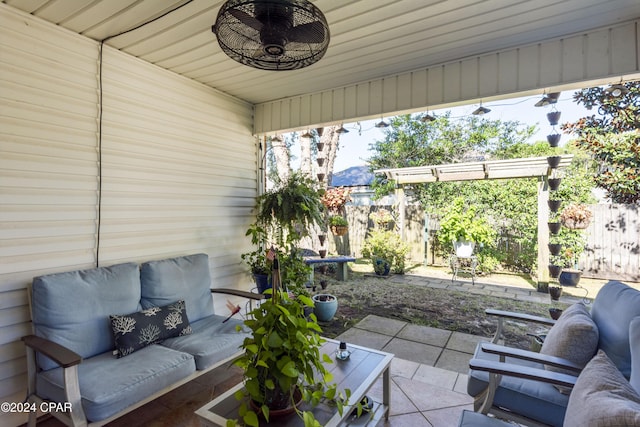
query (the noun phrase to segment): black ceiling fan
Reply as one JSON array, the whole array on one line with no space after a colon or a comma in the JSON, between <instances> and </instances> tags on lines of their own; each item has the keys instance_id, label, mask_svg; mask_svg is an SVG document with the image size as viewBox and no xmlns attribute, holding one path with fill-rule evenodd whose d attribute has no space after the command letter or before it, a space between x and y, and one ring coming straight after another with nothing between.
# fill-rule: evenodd
<instances>
[{"instance_id":1,"label":"black ceiling fan","mask_svg":"<svg viewBox=\"0 0 640 427\"><path fill-rule=\"evenodd\" d=\"M330 36L327 22L321 11L307 0L228 0L219 10L216 21L212 28L217 37L221 49L231 58L245 65L264 70L289 70L302 68L311 65L323 57L328 47Z\"/></svg>"}]
</instances>

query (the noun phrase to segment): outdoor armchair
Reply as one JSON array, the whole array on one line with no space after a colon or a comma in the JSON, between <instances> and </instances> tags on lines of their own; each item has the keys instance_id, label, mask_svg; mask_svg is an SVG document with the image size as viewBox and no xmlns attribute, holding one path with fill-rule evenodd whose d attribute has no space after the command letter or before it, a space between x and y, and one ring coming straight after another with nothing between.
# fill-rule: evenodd
<instances>
[{"instance_id":1,"label":"outdoor armchair","mask_svg":"<svg viewBox=\"0 0 640 427\"><path fill-rule=\"evenodd\" d=\"M631 375L631 347L640 345L636 340L630 341L630 325L633 319L640 316L640 292L620 282L610 281L602 288L596 297L590 311L582 304L575 304L569 307L556 322L545 320L551 327L540 353L501 346L493 343L479 343L471 360L467 391L474 399L475 412L489 413L530 426L562 426L564 421L571 390L584 366L591 360L598 350L603 350L617 369L628 379ZM515 314L511 318L523 319ZM505 314L502 319L508 318L511 314ZM538 321L534 315L532 321Z\"/></svg>"}]
</instances>

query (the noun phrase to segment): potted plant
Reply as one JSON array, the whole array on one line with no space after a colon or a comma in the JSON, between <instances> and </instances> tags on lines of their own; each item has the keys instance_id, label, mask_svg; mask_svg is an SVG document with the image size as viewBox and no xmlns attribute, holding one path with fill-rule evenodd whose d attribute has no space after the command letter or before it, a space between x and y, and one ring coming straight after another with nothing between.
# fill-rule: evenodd
<instances>
[{"instance_id":1,"label":"potted plant","mask_svg":"<svg viewBox=\"0 0 640 427\"><path fill-rule=\"evenodd\" d=\"M479 215L475 206L465 207L464 199L458 196L453 202L451 206L444 216L440 223L440 228L437 234L439 241L453 244L456 249L456 255L463 257L470 256L476 244L492 244L495 238L496 233L487 220ZM468 252L464 253L459 251L460 248L466 248Z\"/></svg>"},{"instance_id":2,"label":"potted plant","mask_svg":"<svg viewBox=\"0 0 640 427\"><path fill-rule=\"evenodd\" d=\"M334 187L326 190L321 199L322 203L328 210L332 214L339 214L343 212L344 207L347 202L351 201L350 192L350 188L340 187Z\"/></svg>"},{"instance_id":3,"label":"potted plant","mask_svg":"<svg viewBox=\"0 0 640 427\"><path fill-rule=\"evenodd\" d=\"M383 208L374 211L369 214L369 219L374 223L374 227L381 228L387 228L389 224L391 224L394 220L393 216L392 216L391 212Z\"/></svg>"},{"instance_id":4,"label":"potted plant","mask_svg":"<svg viewBox=\"0 0 640 427\"><path fill-rule=\"evenodd\" d=\"M327 322L331 320L335 314L338 308L338 302L337 298L333 295L327 294L315 294L312 298L314 305L314 313L318 321L323 322Z\"/></svg>"},{"instance_id":5,"label":"potted plant","mask_svg":"<svg viewBox=\"0 0 640 427\"><path fill-rule=\"evenodd\" d=\"M408 252L408 245L402 240L398 234L393 231L376 228L370 231L362 247L362 256L370 260L374 268L374 272L379 275L387 275L392 269L394 273L403 274L405 267L405 259Z\"/></svg>"},{"instance_id":6,"label":"potted plant","mask_svg":"<svg viewBox=\"0 0 640 427\"><path fill-rule=\"evenodd\" d=\"M341 215L333 215L329 217L328 222L331 230L334 235L341 236L345 235L348 231L348 223L346 219Z\"/></svg>"},{"instance_id":7,"label":"potted plant","mask_svg":"<svg viewBox=\"0 0 640 427\"><path fill-rule=\"evenodd\" d=\"M314 307L312 300L304 295L299 295L293 298L286 292L281 291L275 284L272 297L250 312L244 326L250 333L241 346L244 353L232 362L244 370L244 388L235 395L241 401L239 414L245 426L259 426L259 417L263 417L267 422L283 411L287 413L296 413L305 421L305 425L312 425L316 422L312 413L303 411L300 407L302 400L315 407L323 398L335 402L341 414L350 394L349 389L339 394L335 384L331 384L332 376L324 364L333 363L330 357L320 352L320 347L325 341L320 335L322 331L316 321L315 315L306 316L306 308Z\"/></svg>"},{"instance_id":8,"label":"potted plant","mask_svg":"<svg viewBox=\"0 0 640 427\"><path fill-rule=\"evenodd\" d=\"M592 218L592 213L586 205L578 203L572 203L561 211L560 218L562 225L570 229L584 229L588 227Z\"/></svg>"}]
</instances>

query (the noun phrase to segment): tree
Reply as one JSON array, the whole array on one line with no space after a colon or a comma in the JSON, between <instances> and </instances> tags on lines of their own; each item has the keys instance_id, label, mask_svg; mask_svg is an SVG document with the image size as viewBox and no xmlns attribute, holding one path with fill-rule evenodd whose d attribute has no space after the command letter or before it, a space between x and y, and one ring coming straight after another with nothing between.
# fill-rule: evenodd
<instances>
[{"instance_id":1,"label":"tree","mask_svg":"<svg viewBox=\"0 0 640 427\"><path fill-rule=\"evenodd\" d=\"M573 97L575 102L583 105L589 110L596 108L597 114L582 118L575 122L564 124L561 130L577 136L574 144L589 153L598 163L598 168L594 176L595 184L604 190L613 203L638 203L640 199L640 80L619 85L621 94L616 97L613 91L598 87L583 89L575 93Z\"/></svg>"}]
</instances>

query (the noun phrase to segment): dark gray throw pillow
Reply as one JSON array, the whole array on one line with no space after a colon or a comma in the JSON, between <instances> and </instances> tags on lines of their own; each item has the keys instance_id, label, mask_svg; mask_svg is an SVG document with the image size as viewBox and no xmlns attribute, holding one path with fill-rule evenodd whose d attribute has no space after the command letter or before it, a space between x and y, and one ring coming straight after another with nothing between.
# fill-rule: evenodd
<instances>
[{"instance_id":1,"label":"dark gray throw pillow","mask_svg":"<svg viewBox=\"0 0 640 427\"><path fill-rule=\"evenodd\" d=\"M191 334L192 330L186 315L185 301L181 300L161 307L154 307L138 312L125 315L109 315L116 348L115 353L119 359L149 345L160 342L168 338Z\"/></svg>"}]
</instances>

